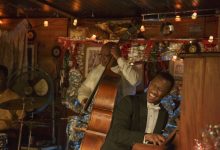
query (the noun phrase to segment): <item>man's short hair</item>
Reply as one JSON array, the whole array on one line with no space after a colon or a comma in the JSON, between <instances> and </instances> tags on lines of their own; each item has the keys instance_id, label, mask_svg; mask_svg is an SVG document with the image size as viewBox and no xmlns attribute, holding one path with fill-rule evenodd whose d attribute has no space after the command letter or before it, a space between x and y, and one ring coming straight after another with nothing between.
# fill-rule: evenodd
<instances>
[{"instance_id":1,"label":"man's short hair","mask_svg":"<svg viewBox=\"0 0 220 150\"><path fill-rule=\"evenodd\" d=\"M8 70L6 66L2 65L0 65L0 72L2 72L5 76L6 78L8 75Z\"/></svg>"},{"instance_id":2,"label":"man's short hair","mask_svg":"<svg viewBox=\"0 0 220 150\"><path fill-rule=\"evenodd\" d=\"M175 80L173 76L168 72L160 72L155 76L159 76L168 81L170 81L171 85L170 90L172 89L175 83Z\"/></svg>"}]
</instances>

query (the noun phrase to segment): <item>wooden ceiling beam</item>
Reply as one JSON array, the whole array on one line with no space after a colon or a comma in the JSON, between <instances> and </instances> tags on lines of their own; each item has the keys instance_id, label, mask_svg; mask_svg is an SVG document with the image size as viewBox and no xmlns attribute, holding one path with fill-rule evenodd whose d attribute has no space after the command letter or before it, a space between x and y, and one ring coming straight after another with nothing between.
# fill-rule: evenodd
<instances>
[{"instance_id":1,"label":"wooden ceiling beam","mask_svg":"<svg viewBox=\"0 0 220 150\"><path fill-rule=\"evenodd\" d=\"M42 7L45 5L46 5L51 8L51 9L55 11L59 14L60 14L68 18L72 18L76 17L74 16L70 13L60 9L54 6L53 6L49 3L45 1L39 0L29 0L29 1L34 3Z\"/></svg>"}]
</instances>

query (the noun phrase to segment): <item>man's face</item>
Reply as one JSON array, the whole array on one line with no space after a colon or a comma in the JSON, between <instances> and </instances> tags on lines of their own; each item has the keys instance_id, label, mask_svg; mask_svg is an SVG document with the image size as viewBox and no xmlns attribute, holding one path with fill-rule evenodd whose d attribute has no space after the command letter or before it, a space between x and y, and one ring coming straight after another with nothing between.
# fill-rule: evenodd
<instances>
[{"instance_id":1,"label":"man's face","mask_svg":"<svg viewBox=\"0 0 220 150\"><path fill-rule=\"evenodd\" d=\"M150 82L147 93L147 100L148 102L156 104L160 102L161 99L169 93L171 84L170 81L167 80L162 78L163 77L158 76L156 77Z\"/></svg>"},{"instance_id":2,"label":"man's face","mask_svg":"<svg viewBox=\"0 0 220 150\"><path fill-rule=\"evenodd\" d=\"M4 90L6 87L7 78L5 77L4 73L0 71L0 90Z\"/></svg>"},{"instance_id":3,"label":"man's face","mask_svg":"<svg viewBox=\"0 0 220 150\"><path fill-rule=\"evenodd\" d=\"M109 62L111 57L111 53L110 49L104 48L103 48L100 53L101 55L101 59L100 57L101 61L101 64L104 66L106 66L108 62Z\"/></svg>"}]
</instances>

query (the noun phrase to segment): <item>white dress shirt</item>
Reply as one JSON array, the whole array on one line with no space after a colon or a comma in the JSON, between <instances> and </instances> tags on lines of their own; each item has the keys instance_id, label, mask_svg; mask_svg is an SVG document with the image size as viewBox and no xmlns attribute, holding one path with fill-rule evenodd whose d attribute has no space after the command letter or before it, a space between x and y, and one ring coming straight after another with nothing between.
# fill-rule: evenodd
<instances>
[{"instance_id":1,"label":"white dress shirt","mask_svg":"<svg viewBox=\"0 0 220 150\"><path fill-rule=\"evenodd\" d=\"M119 89L120 89L119 92L120 97L128 95L132 95L136 93L136 87L141 81L141 76L137 69L133 66L129 65L129 64L124 58L120 57L117 60L118 66L112 67L111 69L114 73L119 74L121 75L121 79L118 90ZM82 99L89 98L91 94L95 88L102 74L105 69L105 67L100 64L90 71L86 79L82 84L78 91L78 99L81 103Z\"/></svg>"},{"instance_id":2,"label":"white dress shirt","mask_svg":"<svg viewBox=\"0 0 220 150\"><path fill-rule=\"evenodd\" d=\"M160 109L159 104L155 105L151 103L147 102L147 107L148 111L147 120L146 126L145 133L153 133L154 129L156 125L157 120L159 112Z\"/></svg>"},{"instance_id":3,"label":"white dress shirt","mask_svg":"<svg viewBox=\"0 0 220 150\"><path fill-rule=\"evenodd\" d=\"M155 128L159 113L160 108L159 105L160 104L155 105L152 103L147 102L147 107L148 111L147 120L146 124L145 133L153 133L153 132ZM145 139L144 137L143 144L148 144L148 140L147 142Z\"/></svg>"}]
</instances>

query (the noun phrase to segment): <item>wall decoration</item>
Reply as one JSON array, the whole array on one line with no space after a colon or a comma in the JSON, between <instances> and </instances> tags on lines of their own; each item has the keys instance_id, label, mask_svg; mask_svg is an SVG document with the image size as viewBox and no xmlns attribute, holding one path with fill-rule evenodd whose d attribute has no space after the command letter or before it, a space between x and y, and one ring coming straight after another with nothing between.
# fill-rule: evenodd
<instances>
[{"instance_id":1,"label":"wall decoration","mask_svg":"<svg viewBox=\"0 0 220 150\"><path fill-rule=\"evenodd\" d=\"M204 45L205 44L199 41L187 41L189 42L186 42L182 45L181 49L181 53L189 53L193 54L203 52L205 52Z\"/></svg>"},{"instance_id":2,"label":"wall decoration","mask_svg":"<svg viewBox=\"0 0 220 150\"><path fill-rule=\"evenodd\" d=\"M128 58L129 62L134 63L132 62L143 61L144 59L145 49L147 45L145 44L141 44L135 43L131 45L131 46L128 50Z\"/></svg>"},{"instance_id":3,"label":"wall decoration","mask_svg":"<svg viewBox=\"0 0 220 150\"><path fill-rule=\"evenodd\" d=\"M85 76L87 76L87 75L93 68L99 64L100 64L100 55L101 45L99 46L91 47L87 47L86 52L85 68Z\"/></svg>"},{"instance_id":4,"label":"wall decoration","mask_svg":"<svg viewBox=\"0 0 220 150\"><path fill-rule=\"evenodd\" d=\"M55 46L54 48L53 46L52 52L52 56L56 57L60 57L61 53L61 48L59 46Z\"/></svg>"},{"instance_id":5,"label":"wall decoration","mask_svg":"<svg viewBox=\"0 0 220 150\"><path fill-rule=\"evenodd\" d=\"M170 71L173 76L177 79L179 78L182 79L184 71L184 68L183 59L177 59L175 60L170 62Z\"/></svg>"},{"instance_id":6,"label":"wall decoration","mask_svg":"<svg viewBox=\"0 0 220 150\"><path fill-rule=\"evenodd\" d=\"M162 23L161 27L160 31L161 29L161 34L165 36L172 34L174 30L174 28L173 24L172 24L169 22L164 22L166 23Z\"/></svg>"},{"instance_id":7,"label":"wall decoration","mask_svg":"<svg viewBox=\"0 0 220 150\"><path fill-rule=\"evenodd\" d=\"M36 37L36 32L33 30L29 30L28 29L27 36L28 41L34 41Z\"/></svg>"}]
</instances>

